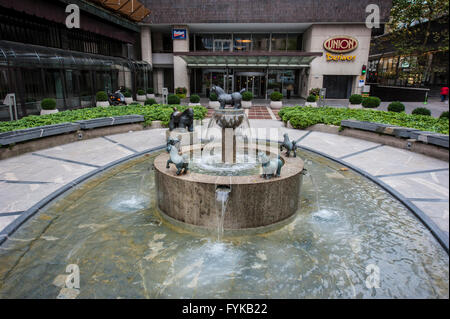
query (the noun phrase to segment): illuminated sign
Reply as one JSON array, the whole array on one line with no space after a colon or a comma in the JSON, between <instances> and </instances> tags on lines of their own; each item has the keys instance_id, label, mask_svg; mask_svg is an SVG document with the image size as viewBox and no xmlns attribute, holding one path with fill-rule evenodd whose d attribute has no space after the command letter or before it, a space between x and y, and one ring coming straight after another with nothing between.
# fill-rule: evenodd
<instances>
[{"instance_id":1,"label":"illuminated sign","mask_svg":"<svg viewBox=\"0 0 450 319\"><path fill-rule=\"evenodd\" d=\"M326 60L329 61L333 61L337 62L344 61L355 61L356 57L357 56L353 56L349 55L347 56L340 54L342 55L334 55L327 53L326 54Z\"/></svg>"},{"instance_id":2,"label":"illuminated sign","mask_svg":"<svg viewBox=\"0 0 450 319\"><path fill-rule=\"evenodd\" d=\"M172 34L172 39L177 40L186 40L186 29L173 29Z\"/></svg>"},{"instance_id":3,"label":"illuminated sign","mask_svg":"<svg viewBox=\"0 0 450 319\"><path fill-rule=\"evenodd\" d=\"M328 40L324 41L323 45L325 49L326 50L333 53L347 53L355 50L358 46L358 42L359 41L354 38L347 36L338 36L330 38Z\"/></svg>"}]
</instances>

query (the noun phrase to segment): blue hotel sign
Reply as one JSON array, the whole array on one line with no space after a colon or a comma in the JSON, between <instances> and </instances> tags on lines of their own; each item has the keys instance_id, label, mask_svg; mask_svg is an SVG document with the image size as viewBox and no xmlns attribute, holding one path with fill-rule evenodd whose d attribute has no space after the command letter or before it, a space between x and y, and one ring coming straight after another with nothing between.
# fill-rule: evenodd
<instances>
[{"instance_id":1,"label":"blue hotel sign","mask_svg":"<svg viewBox=\"0 0 450 319\"><path fill-rule=\"evenodd\" d=\"M173 29L172 32L172 39L177 40L186 40L186 29Z\"/></svg>"}]
</instances>

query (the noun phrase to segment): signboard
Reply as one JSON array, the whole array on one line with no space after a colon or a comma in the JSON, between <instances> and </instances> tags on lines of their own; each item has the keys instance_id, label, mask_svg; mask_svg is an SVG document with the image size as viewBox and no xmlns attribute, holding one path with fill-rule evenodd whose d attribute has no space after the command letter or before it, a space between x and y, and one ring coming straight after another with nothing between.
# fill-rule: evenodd
<instances>
[{"instance_id":1,"label":"signboard","mask_svg":"<svg viewBox=\"0 0 450 319\"><path fill-rule=\"evenodd\" d=\"M333 53L347 53L355 50L358 46L358 40L352 37L348 36L335 36L324 41L323 45L325 49L326 50Z\"/></svg>"},{"instance_id":2,"label":"signboard","mask_svg":"<svg viewBox=\"0 0 450 319\"><path fill-rule=\"evenodd\" d=\"M358 86L360 87L364 87L365 83L365 80L359 80Z\"/></svg>"},{"instance_id":3,"label":"signboard","mask_svg":"<svg viewBox=\"0 0 450 319\"><path fill-rule=\"evenodd\" d=\"M351 55L344 55L344 54L355 50L358 46L358 40L352 37L348 36L335 36L324 41L323 46L325 50L329 52L338 54L339 55L334 55L326 52L326 61L342 62L344 61L348 62L350 61L354 62L357 56Z\"/></svg>"},{"instance_id":4,"label":"signboard","mask_svg":"<svg viewBox=\"0 0 450 319\"><path fill-rule=\"evenodd\" d=\"M186 40L187 36L187 32L186 29L173 29L172 32L172 39L175 40Z\"/></svg>"}]
</instances>

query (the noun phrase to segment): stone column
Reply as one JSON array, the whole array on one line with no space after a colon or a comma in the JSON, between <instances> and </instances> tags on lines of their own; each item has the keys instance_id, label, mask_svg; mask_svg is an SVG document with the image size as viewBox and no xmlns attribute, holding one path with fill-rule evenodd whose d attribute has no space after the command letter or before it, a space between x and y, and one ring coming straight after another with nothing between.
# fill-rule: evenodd
<instances>
[{"instance_id":1,"label":"stone column","mask_svg":"<svg viewBox=\"0 0 450 319\"><path fill-rule=\"evenodd\" d=\"M174 56L174 86L175 88L179 87L183 87L187 88L187 96L190 96L190 86L189 75L188 71L187 64L182 58L178 56ZM187 26L175 26L172 28L186 29L186 40L173 40L173 52L189 52L189 31Z\"/></svg>"},{"instance_id":2,"label":"stone column","mask_svg":"<svg viewBox=\"0 0 450 319\"><path fill-rule=\"evenodd\" d=\"M152 64L152 52L151 35L151 31L149 26L142 26L141 29L141 48L142 60L150 64Z\"/></svg>"}]
</instances>

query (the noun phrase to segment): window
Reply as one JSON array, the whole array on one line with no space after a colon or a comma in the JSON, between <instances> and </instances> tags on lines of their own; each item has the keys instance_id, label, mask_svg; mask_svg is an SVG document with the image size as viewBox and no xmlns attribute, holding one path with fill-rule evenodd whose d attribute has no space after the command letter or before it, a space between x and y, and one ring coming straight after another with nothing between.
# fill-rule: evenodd
<instances>
[{"instance_id":1,"label":"window","mask_svg":"<svg viewBox=\"0 0 450 319\"><path fill-rule=\"evenodd\" d=\"M287 37L287 35L285 34L272 34L272 51L286 51Z\"/></svg>"},{"instance_id":2,"label":"window","mask_svg":"<svg viewBox=\"0 0 450 319\"><path fill-rule=\"evenodd\" d=\"M234 51L241 52L247 52L251 50L252 41L252 37L251 34L235 34L234 37Z\"/></svg>"},{"instance_id":3,"label":"window","mask_svg":"<svg viewBox=\"0 0 450 319\"><path fill-rule=\"evenodd\" d=\"M255 51L269 51L270 47L270 34L253 34L252 37L252 42L253 46L252 50Z\"/></svg>"}]
</instances>

